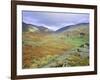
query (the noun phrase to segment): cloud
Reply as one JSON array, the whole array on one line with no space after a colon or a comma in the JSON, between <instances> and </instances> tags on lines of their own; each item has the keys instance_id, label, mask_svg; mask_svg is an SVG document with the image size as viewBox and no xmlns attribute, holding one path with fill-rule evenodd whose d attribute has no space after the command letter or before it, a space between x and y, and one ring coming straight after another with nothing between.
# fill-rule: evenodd
<instances>
[{"instance_id":1,"label":"cloud","mask_svg":"<svg viewBox=\"0 0 100 80\"><path fill-rule=\"evenodd\" d=\"M43 25L41 26L45 25L45 28L47 25L47 27L52 29L55 30L56 30L62 27L75 24L82 23L88 23L89 21L89 14L84 14L80 13L82 14L76 13L59 13L55 12L57 13L53 12L41 12L37 11L39 12L33 11L23 11L23 21L30 24L35 24L40 26Z\"/></svg>"}]
</instances>

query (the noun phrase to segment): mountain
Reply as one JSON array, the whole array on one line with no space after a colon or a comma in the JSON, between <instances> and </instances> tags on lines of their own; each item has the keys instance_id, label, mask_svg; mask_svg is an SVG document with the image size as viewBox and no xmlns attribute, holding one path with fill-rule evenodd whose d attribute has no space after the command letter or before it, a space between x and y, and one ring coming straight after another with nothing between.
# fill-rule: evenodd
<instances>
[{"instance_id":1,"label":"mountain","mask_svg":"<svg viewBox=\"0 0 100 80\"><path fill-rule=\"evenodd\" d=\"M22 31L25 32L53 32L53 31L43 26L39 26L31 24L27 24L23 22L22 23Z\"/></svg>"},{"instance_id":2,"label":"mountain","mask_svg":"<svg viewBox=\"0 0 100 80\"><path fill-rule=\"evenodd\" d=\"M22 31L25 32L29 32L27 31L32 32L39 31L39 30L35 25L27 24L23 22L22 25Z\"/></svg>"},{"instance_id":3,"label":"mountain","mask_svg":"<svg viewBox=\"0 0 100 80\"><path fill-rule=\"evenodd\" d=\"M56 31L51 30L47 28L44 26L39 26L31 24L27 24L23 22L22 23L22 31L25 32L33 32L46 33L59 33L63 34L61 33L65 34L69 34L76 35L80 33L87 33L88 35L89 27L89 23L82 23L74 25L66 26L61 28Z\"/></svg>"},{"instance_id":4,"label":"mountain","mask_svg":"<svg viewBox=\"0 0 100 80\"><path fill-rule=\"evenodd\" d=\"M89 23L82 23L74 25L66 26L57 30L56 33L58 33L71 30L83 27L85 27L89 26Z\"/></svg>"}]
</instances>

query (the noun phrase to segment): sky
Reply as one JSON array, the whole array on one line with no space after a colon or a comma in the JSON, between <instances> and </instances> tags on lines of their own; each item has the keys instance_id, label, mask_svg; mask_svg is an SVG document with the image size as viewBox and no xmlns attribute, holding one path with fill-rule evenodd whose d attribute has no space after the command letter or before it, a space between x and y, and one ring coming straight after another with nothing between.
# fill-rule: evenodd
<instances>
[{"instance_id":1,"label":"sky","mask_svg":"<svg viewBox=\"0 0 100 80\"><path fill-rule=\"evenodd\" d=\"M73 25L81 23L89 23L89 14L87 13L88 14L84 13L75 13L61 12L45 12L41 11L43 12L35 11L22 11L22 21L28 24L31 24L39 26L43 26L55 31L61 28L66 26Z\"/></svg>"}]
</instances>

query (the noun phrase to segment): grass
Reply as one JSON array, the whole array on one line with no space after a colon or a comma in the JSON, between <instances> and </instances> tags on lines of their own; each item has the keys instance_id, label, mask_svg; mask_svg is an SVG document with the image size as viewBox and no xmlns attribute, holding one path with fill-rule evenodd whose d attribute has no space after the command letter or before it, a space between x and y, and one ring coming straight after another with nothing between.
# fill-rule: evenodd
<instances>
[{"instance_id":1,"label":"grass","mask_svg":"<svg viewBox=\"0 0 100 80\"><path fill-rule=\"evenodd\" d=\"M41 66L49 62L49 58L50 57L52 59L50 56L55 57L53 56L61 54L67 50L71 49L72 46L69 44L64 42L63 39L61 42L61 39L55 39L57 38L53 36L55 35L47 35L49 36L45 35L43 37L43 34L41 38L40 36L42 34L35 36L37 37L33 36L30 35L32 35L34 35L29 33L29 36L32 36L30 37L29 38L28 40L26 35L25 35L26 37L24 37L23 42L23 66L24 64L23 68L29 68L33 67L34 64L34 67L39 67L41 64ZM35 62L35 63L32 62L36 61ZM49 55L49 57L47 56ZM28 36L28 33L27 34Z\"/></svg>"},{"instance_id":2,"label":"grass","mask_svg":"<svg viewBox=\"0 0 100 80\"><path fill-rule=\"evenodd\" d=\"M87 57L82 58L81 56L77 55L71 55L67 58L68 64L68 65L73 66L80 66L89 65L89 58Z\"/></svg>"},{"instance_id":3,"label":"grass","mask_svg":"<svg viewBox=\"0 0 100 80\"><path fill-rule=\"evenodd\" d=\"M22 46L23 44L23 68L39 68L47 64L55 59L56 57L61 55L67 51L69 51L74 48L78 48L81 45L87 42L89 42L88 35L88 34L82 37L82 36L77 35L69 36L69 37L63 34L43 34L38 33L26 32L27 33L23 33L23 39L22 44L23 42ZM68 61L68 65L73 66L82 66L87 65L89 64L89 60L88 57L82 58L78 55L70 55L66 60Z\"/></svg>"},{"instance_id":4,"label":"grass","mask_svg":"<svg viewBox=\"0 0 100 80\"><path fill-rule=\"evenodd\" d=\"M65 39L67 44L68 43L69 43L73 45L73 46L77 46L76 47L88 42L89 41L87 37L85 36L86 37L74 36L72 37L66 37Z\"/></svg>"}]
</instances>

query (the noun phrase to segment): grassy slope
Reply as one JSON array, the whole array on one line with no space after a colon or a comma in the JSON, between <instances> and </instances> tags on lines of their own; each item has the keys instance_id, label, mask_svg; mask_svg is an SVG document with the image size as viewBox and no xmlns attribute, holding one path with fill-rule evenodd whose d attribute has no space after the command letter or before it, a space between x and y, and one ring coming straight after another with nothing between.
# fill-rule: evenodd
<instances>
[{"instance_id":1,"label":"grassy slope","mask_svg":"<svg viewBox=\"0 0 100 80\"><path fill-rule=\"evenodd\" d=\"M72 49L80 48L79 47L79 46L85 43L88 43L89 40L88 37L87 28L77 28L75 31L75 29L69 33L64 32L64 33L57 34L53 34L37 33L27 32L23 33L23 68L32 68L45 67L43 66L48 65L47 67L53 67L50 65L47 64L51 63L50 64L54 62L55 62L56 63L53 66L55 67L59 67L59 64L57 63L62 63L63 66L64 62L64 61L68 64L64 66L75 66L88 65L89 63L88 57L81 58L80 53L75 52L75 50L72 54ZM84 32L86 33L85 36L80 36L79 34L80 32ZM65 57L66 59L63 60L61 56ZM66 51L70 51L70 55L68 52ZM59 57L59 60L56 59ZM67 35L68 33L69 35L69 36ZM74 56L73 54L74 52Z\"/></svg>"}]
</instances>

